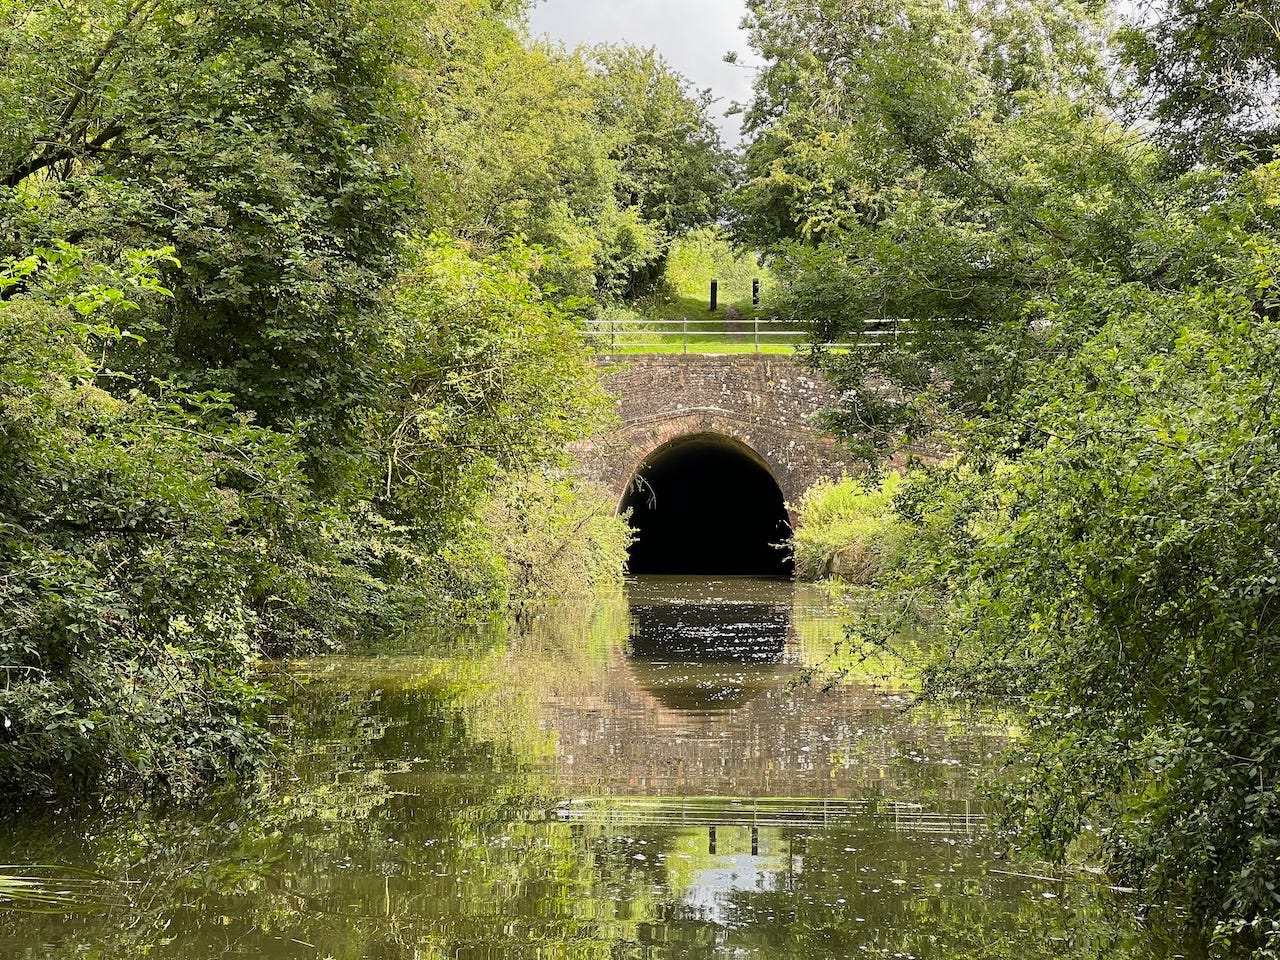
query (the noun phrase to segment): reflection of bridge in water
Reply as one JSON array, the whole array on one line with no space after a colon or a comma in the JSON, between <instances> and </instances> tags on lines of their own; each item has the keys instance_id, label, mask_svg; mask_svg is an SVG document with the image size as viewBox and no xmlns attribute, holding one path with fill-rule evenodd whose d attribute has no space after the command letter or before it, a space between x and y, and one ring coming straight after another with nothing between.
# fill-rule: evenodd
<instances>
[{"instance_id":1,"label":"reflection of bridge in water","mask_svg":"<svg viewBox=\"0 0 1280 960\"><path fill-rule=\"evenodd\" d=\"M1006 744L1007 730L972 717L960 733L948 713L928 710L904 712L912 697L899 689L854 682L830 687L800 682L807 666L829 650L829 637L843 635L838 613L823 593L779 580L643 578L630 582L626 623L610 623L610 642L565 665L554 647L536 646L537 658L553 657L546 668L513 658L513 687L532 672L556 677L541 696L536 722L554 746L537 764L560 797L669 798L682 804L686 820L696 814L689 797L738 798L757 804L751 816L758 823L766 814L803 827L812 818L872 818L921 833L934 812L940 829L955 830L977 822L954 819L969 812L964 800L979 793L973 779ZM746 814L726 802L714 810L721 822ZM613 808L615 820L627 810L665 817L666 812L643 806ZM575 818L603 818L602 807L565 810Z\"/></svg>"},{"instance_id":2,"label":"reflection of bridge in water","mask_svg":"<svg viewBox=\"0 0 1280 960\"><path fill-rule=\"evenodd\" d=\"M972 836L984 826L987 818L971 811L968 801L961 812L932 812L920 804L895 800L775 797L763 798L694 797L613 797L566 801L555 810L560 821L614 827L743 827L800 830L836 826L874 828L878 833L888 829L904 833L940 836Z\"/></svg>"}]
</instances>

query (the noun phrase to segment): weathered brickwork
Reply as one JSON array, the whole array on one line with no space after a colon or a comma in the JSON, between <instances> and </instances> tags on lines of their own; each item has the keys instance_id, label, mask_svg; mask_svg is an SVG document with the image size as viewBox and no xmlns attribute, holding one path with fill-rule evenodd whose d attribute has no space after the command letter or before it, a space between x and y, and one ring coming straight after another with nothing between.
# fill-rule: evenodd
<instances>
[{"instance_id":1,"label":"weathered brickwork","mask_svg":"<svg viewBox=\"0 0 1280 960\"><path fill-rule=\"evenodd\" d=\"M752 354L728 355L685 355L601 356L599 363L607 371L606 386L619 399L620 429L582 445L578 452L585 473L602 482L620 499L637 470L658 450L683 438L710 434L744 448L770 470L791 505L818 479L856 470L831 437L823 435L812 423L817 412L834 401L832 389L823 377L790 357Z\"/></svg>"}]
</instances>

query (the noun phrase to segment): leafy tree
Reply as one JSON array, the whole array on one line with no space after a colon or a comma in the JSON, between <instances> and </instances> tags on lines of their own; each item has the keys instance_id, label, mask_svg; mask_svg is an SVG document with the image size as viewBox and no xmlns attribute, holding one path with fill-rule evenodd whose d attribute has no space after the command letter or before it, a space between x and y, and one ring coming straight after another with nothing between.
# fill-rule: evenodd
<instances>
[{"instance_id":1,"label":"leafy tree","mask_svg":"<svg viewBox=\"0 0 1280 960\"><path fill-rule=\"evenodd\" d=\"M510 517L537 515L549 530L593 502L559 474L562 447L602 418L605 405L577 330L582 303L566 293L592 287L615 206L606 143L591 121L590 75L582 61L523 46L519 24L523 4L248 0L213 5L180 0L0 3L0 597L7 615L0 621L0 785L15 801L124 782L186 794L251 768L268 741L260 724L267 691L254 675L255 658L405 629L423 615L491 614L529 580L495 555L536 557L544 545L520 542ZM596 515L558 568L609 578L608 563L620 564L619 521ZM479 112L504 123L521 118L515 103L530 113L513 136L480 139ZM497 485L537 487L540 506L504 502ZM448 231L422 240L434 222Z\"/></svg>"},{"instance_id":2,"label":"leafy tree","mask_svg":"<svg viewBox=\"0 0 1280 960\"><path fill-rule=\"evenodd\" d=\"M649 289L660 275L671 239L718 220L729 177L729 158L708 115L711 102L710 91L691 91L687 80L673 70L652 48L643 49L631 46L602 45L585 52L597 75L592 86L596 122L609 132L610 156L617 168L614 184L616 202L622 211L633 212L652 233L647 259L619 263L621 277L605 279L604 288L618 290L628 298Z\"/></svg>"},{"instance_id":3,"label":"leafy tree","mask_svg":"<svg viewBox=\"0 0 1280 960\"><path fill-rule=\"evenodd\" d=\"M1280 122L1275 115L1276 84L1280 81L1280 17L1271 5L1231 0L1148 0L1138 6L1138 17L1119 34L1118 46L1146 97L1134 106L1157 122L1174 167L1185 170L1201 163L1222 163L1243 167L1272 158L1280 138Z\"/></svg>"},{"instance_id":4,"label":"leafy tree","mask_svg":"<svg viewBox=\"0 0 1280 960\"><path fill-rule=\"evenodd\" d=\"M470 0L448 0L426 14L425 54L413 79L422 94L415 116L415 141L410 160L423 187L431 226L454 234L487 253L518 237L560 255L543 259L540 280L573 295L629 296L650 281L672 235L715 218L726 182L727 160L707 115L709 96L695 92L653 52L624 46L593 48L572 53L528 41L520 23L521 4L500 8Z\"/></svg>"},{"instance_id":5,"label":"leafy tree","mask_svg":"<svg viewBox=\"0 0 1280 960\"><path fill-rule=\"evenodd\" d=\"M1231 271L1173 290L1086 276L1055 296L1047 355L1033 362L1028 384L1001 416L973 424L962 464L930 470L911 484L899 503L920 537L912 560L928 571L914 585L942 590L954 655L936 666L932 690L974 689L1025 696L1030 710L1025 762L1009 792L1012 838L1018 846L1060 859L1076 851L1104 854L1118 876L1193 905L1200 920L1224 937L1247 928L1277 946L1280 823L1274 778L1280 739L1274 712L1258 705L1275 702L1280 630L1274 620L1276 423L1274 390L1276 220L1273 206L1280 168L1261 168L1204 220L1190 215L1182 229L1215 231Z\"/></svg>"},{"instance_id":6,"label":"leafy tree","mask_svg":"<svg viewBox=\"0 0 1280 960\"><path fill-rule=\"evenodd\" d=\"M543 252L517 243L482 259L443 235L416 241L412 260L398 284L392 314L395 321L378 381L387 384L380 402L364 409L362 426L373 469L368 478L370 499L379 515L408 536L400 549L386 555L386 562L398 563L408 556L420 572L440 574L439 552L458 555L468 543L490 546L476 519L497 483L561 464L569 443L605 424L610 409L585 352L577 319L530 280ZM457 584L427 579L428 591L467 595ZM383 568L388 579L406 581L412 590L424 586L418 578ZM465 578L467 564L442 566Z\"/></svg>"},{"instance_id":7,"label":"leafy tree","mask_svg":"<svg viewBox=\"0 0 1280 960\"><path fill-rule=\"evenodd\" d=\"M948 6L932 0L795 2L760 5L751 17L753 40L766 60L747 119L746 179L735 199L739 237L768 252L785 288L781 311L813 322L819 341L855 341L871 322L895 321L903 335L883 349L822 357L848 398L833 422L881 448L902 431L928 431L939 394L960 412L974 412L1017 385L1018 366L1037 318L1026 312L1071 264L1123 258L1136 228L1131 212L1151 193L1140 155L1134 164L1134 140L1090 107L1101 67L1088 39L1095 20L1079 5ZM888 379L923 400L911 404L867 386Z\"/></svg>"},{"instance_id":8,"label":"leafy tree","mask_svg":"<svg viewBox=\"0 0 1280 960\"><path fill-rule=\"evenodd\" d=\"M225 389L267 423L314 422L318 439L332 440L369 386L366 359L376 341L379 290L396 273L398 240L408 214L406 180L386 154L403 136L397 112L396 73L405 48L394 25L395 4L249 2L211 5L177 0L109 0L105 3L6 3L0 10L5 25L0 114L9 118L1 144L4 219L23 228L8 240L10 256L63 237L109 258L123 245L173 247L182 266L165 275L175 297L145 320L149 349L130 366L201 388Z\"/></svg>"},{"instance_id":9,"label":"leafy tree","mask_svg":"<svg viewBox=\"0 0 1280 960\"><path fill-rule=\"evenodd\" d=\"M65 245L36 253L0 273L0 291L28 287L0 310L0 597L5 613L0 633L0 660L6 677L0 692L0 785L10 802L36 795L73 793L105 782L189 794L252 766L268 742L261 724L267 691L247 678L249 662L264 645L315 625L304 605L324 606L312 504L299 472L300 453L290 439L237 418L224 393L188 393L166 385L150 396L134 390L120 397L102 387L119 376L103 365L104 350L125 335L116 323L139 302L162 294L155 271L168 255L136 251L116 274L103 267L87 270L81 253Z\"/></svg>"},{"instance_id":10,"label":"leafy tree","mask_svg":"<svg viewBox=\"0 0 1280 960\"><path fill-rule=\"evenodd\" d=\"M447 0L425 13L426 40L413 80L419 103L413 115L411 165L425 199L427 225L472 244L481 255L497 251L517 237L546 249L541 279L570 295L590 295L602 244L596 225L613 214L613 168L607 157L609 139L594 121L589 72L580 60L547 48L526 44L516 15L523 5L498 6L473 0Z\"/></svg>"}]
</instances>

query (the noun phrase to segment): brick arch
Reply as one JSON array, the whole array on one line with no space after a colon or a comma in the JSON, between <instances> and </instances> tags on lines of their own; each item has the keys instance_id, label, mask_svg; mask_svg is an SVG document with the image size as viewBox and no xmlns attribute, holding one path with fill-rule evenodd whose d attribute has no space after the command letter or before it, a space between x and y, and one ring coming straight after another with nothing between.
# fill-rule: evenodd
<instances>
[{"instance_id":1,"label":"brick arch","mask_svg":"<svg viewBox=\"0 0 1280 960\"><path fill-rule=\"evenodd\" d=\"M749 426L713 412L694 411L654 423L652 431L641 431L631 436L626 455L630 460L624 463L617 476L623 480L619 488L615 483L613 490L620 508L631 484L644 468L675 448L685 444L705 443L729 448L766 470L783 492L784 499L790 499L781 479L781 471L776 461L770 457L769 452L757 449L758 438L752 436Z\"/></svg>"},{"instance_id":2,"label":"brick arch","mask_svg":"<svg viewBox=\"0 0 1280 960\"><path fill-rule=\"evenodd\" d=\"M856 470L834 441L814 424L814 415L837 400L827 380L790 356L745 354L729 355L676 354L600 358L606 388L618 399L619 426L576 447L581 474L604 485L619 502L639 468L666 445L697 435L713 435L744 447L768 470L792 506L814 482Z\"/></svg>"}]
</instances>

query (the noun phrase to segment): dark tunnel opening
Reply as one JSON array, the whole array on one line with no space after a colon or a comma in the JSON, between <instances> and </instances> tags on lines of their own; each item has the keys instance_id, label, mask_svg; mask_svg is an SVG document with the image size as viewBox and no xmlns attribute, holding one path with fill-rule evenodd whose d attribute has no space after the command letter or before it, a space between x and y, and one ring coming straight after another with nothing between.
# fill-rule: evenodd
<instances>
[{"instance_id":1,"label":"dark tunnel opening","mask_svg":"<svg viewBox=\"0 0 1280 960\"><path fill-rule=\"evenodd\" d=\"M746 448L729 439L707 434L678 440L655 453L636 474L621 504L622 511L631 510L630 523L637 536L630 550L629 569L632 574L790 576L792 568L789 551L776 546L790 538L791 530L782 492L768 469Z\"/></svg>"}]
</instances>

